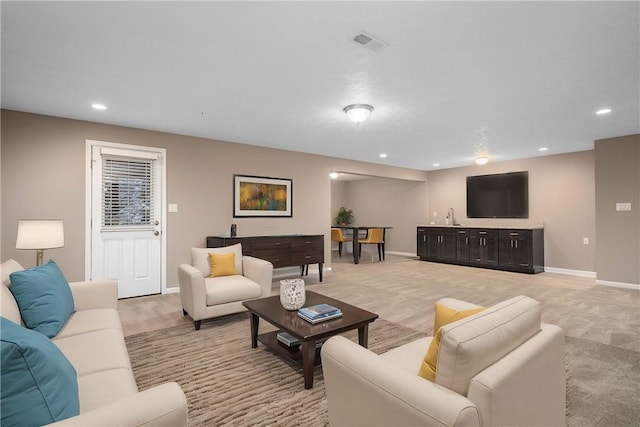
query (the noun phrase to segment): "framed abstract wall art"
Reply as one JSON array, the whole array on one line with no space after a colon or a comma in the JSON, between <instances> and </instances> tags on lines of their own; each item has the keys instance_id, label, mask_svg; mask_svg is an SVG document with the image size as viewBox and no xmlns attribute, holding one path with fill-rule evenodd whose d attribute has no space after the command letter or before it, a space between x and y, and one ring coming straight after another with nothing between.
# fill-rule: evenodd
<instances>
[{"instance_id":1,"label":"framed abstract wall art","mask_svg":"<svg viewBox=\"0 0 640 427\"><path fill-rule=\"evenodd\" d=\"M292 179L287 179L255 176L239 175L234 175L234 206L233 217L292 217Z\"/></svg>"}]
</instances>

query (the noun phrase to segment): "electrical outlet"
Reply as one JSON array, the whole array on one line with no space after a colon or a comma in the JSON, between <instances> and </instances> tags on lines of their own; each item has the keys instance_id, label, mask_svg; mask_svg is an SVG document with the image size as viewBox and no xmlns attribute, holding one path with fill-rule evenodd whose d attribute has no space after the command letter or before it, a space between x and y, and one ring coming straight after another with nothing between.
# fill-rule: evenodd
<instances>
[{"instance_id":1,"label":"electrical outlet","mask_svg":"<svg viewBox=\"0 0 640 427\"><path fill-rule=\"evenodd\" d=\"M616 203L616 211L631 211L631 203Z\"/></svg>"},{"instance_id":2,"label":"electrical outlet","mask_svg":"<svg viewBox=\"0 0 640 427\"><path fill-rule=\"evenodd\" d=\"M588 237L584 237L583 240L583 244L585 245L589 245L589 239Z\"/></svg>"},{"instance_id":3,"label":"electrical outlet","mask_svg":"<svg viewBox=\"0 0 640 427\"><path fill-rule=\"evenodd\" d=\"M178 212L178 205L176 204L168 204L168 212L170 213L174 213Z\"/></svg>"}]
</instances>

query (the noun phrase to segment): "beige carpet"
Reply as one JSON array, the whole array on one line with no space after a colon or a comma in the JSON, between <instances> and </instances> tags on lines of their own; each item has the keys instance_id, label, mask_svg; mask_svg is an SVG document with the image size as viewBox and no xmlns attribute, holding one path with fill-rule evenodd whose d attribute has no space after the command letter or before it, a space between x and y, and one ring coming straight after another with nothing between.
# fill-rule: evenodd
<instances>
[{"instance_id":1,"label":"beige carpet","mask_svg":"<svg viewBox=\"0 0 640 427\"><path fill-rule=\"evenodd\" d=\"M237 426L274 425L291 426L295 425L324 426L328 424L322 369L316 368L313 389L305 391L301 368L273 354L259 343L257 350L250 347L249 315L245 313L205 322L200 331L195 331L191 323L166 329L129 336L126 341L135 375L140 391L168 381L177 381L184 391L188 401L190 426L232 425ZM424 335L405 327L379 318L369 327L369 348L376 353L381 353ZM261 322L260 332L272 329L266 322ZM344 334L353 340L357 341L357 331Z\"/></svg>"}]
</instances>

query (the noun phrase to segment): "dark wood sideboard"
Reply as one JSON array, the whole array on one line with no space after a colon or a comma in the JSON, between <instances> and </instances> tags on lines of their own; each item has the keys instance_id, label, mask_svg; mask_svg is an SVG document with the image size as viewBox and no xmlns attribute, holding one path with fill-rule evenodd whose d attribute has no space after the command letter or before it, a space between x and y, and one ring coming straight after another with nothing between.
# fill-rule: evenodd
<instances>
[{"instance_id":1,"label":"dark wood sideboard","mask_svg":"<svg viewBox=\"0 0 640 427\"><path fill-rule=\"evenodd\" d=\"M324 235L305 235L295 234L293 235L255 236L230 237L226 236L207 236L206 241L207 248L223 247L241 243L243 255L251 256L269 261L276 268L295 266L300 266L302 275L308 265L317 263L319 270L319 281L322 282L323 278L324 248Z\"/></svg>"}]
</instances>

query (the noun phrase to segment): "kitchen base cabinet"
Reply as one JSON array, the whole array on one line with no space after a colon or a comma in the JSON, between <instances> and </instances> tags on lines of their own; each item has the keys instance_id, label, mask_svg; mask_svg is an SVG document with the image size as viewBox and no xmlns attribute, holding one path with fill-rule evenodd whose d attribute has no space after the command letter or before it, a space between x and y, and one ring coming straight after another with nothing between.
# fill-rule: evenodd
<instances>
[{"instance_id":1,"label":"kitchen base cabinet","mask_svg":"<svg viewBox=\"0 0 640 427\"><path fill-rule=\"evenodd\" d=\"M421 260L489 268L528 273L539 273L544 271L544 230L540 228L528 229L457 227L444 227L418 226L417 231L417 254Z\"/></svg>"}]
</instances>

